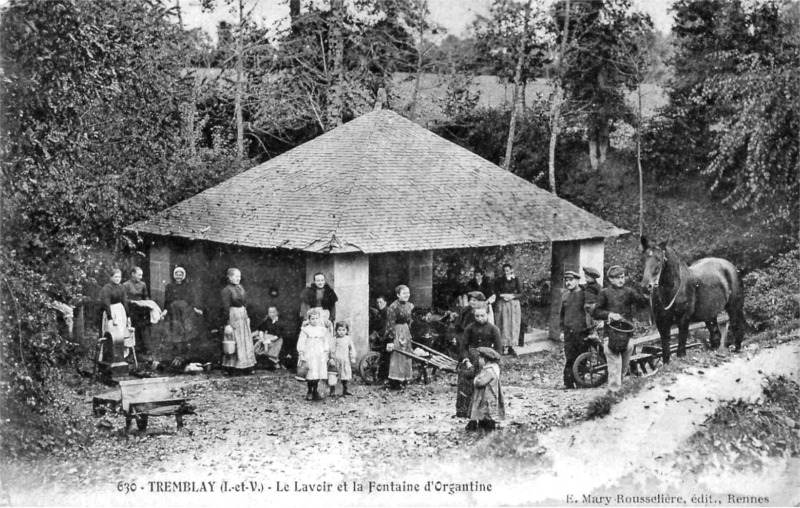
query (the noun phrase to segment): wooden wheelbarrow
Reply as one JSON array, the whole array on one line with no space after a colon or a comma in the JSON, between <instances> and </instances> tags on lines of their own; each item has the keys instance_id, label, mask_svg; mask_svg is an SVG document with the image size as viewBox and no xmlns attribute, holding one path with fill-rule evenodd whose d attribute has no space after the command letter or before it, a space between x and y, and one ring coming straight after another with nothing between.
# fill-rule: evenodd
<instances>
[{"instance_id":1,"label":"wooden wheelbarrow","mask_svg":"<svg viewBox=\"0 0 800 508\"><path fill-rule=\"evenodd\" d=\"M175 416L178 431L184 427L183 415L196 414L193 407L187 403L187 399L174 397L170 388L171 378L151 378L123 381L119 381L119 398L114 400L106 396L94 397L94 409L95 415L103 414L99 410L99 406L111 407L125 415L126 423L126 433L130 433L134 420L139 431L146 431L149 418L163 416Z\"/></svg>"},{"instance_id":2,"label":"wooden wheelbarrow","mask_svg":"<svg viewBox=\"0 0 800 508\"><path fill-rule=\"evenodd\" d=\"M397 349L394 350L394 351L433 368L442 370L448 372L456 372L457 370L458 362L450 357L418 342L412 340L412 346L423 349L425 352L429 353L429 356L421 356Z\"/></svg>"}]
</instances>

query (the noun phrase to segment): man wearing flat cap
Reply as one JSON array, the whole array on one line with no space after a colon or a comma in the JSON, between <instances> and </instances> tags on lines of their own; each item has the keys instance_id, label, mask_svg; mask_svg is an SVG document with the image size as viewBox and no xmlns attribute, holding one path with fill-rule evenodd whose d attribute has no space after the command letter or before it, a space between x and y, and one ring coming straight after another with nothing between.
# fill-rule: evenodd
<instances>
[{"instance_id":1,"label":"man wearing flat cap","mask_svg":"<svg viewBox=\"0 0 800 508\"><path fill-rule=\"evenodd\" d=\"M598 282L601 277L601 275L599 271L591 267L584 267L583 270L586 283L583 287L585 296L585 301L586 321L587 327L591 327L596 323L592 316L592 315L596 306L596 299L603 287Z\"/></svg>"},{"instance_id":2,"label":"man wearing flat cap","mask_svg":"<svg viewBox=\"0 0 800 508\"><path fill-rule=\"evenodd\" d=\"M640 292L630 287L625 286L625 270L619 265L610 267L607 274L610 285L599 293L593 314L593 318L611 322L625 320L632 321L634 305L645 306L648 301ZM606 355L608 366L608 391L617 391L621 389L623 375L629 370L630 357L633 349L630 343L632 332L623 332L606 326L608 338L608 344L606 348Z\"/></svg>"},{"instance_id":3,"label":"man wearing flat cap","mask_svg":"<svg viewBox=\"0 0 800 508\"><path fill-rule=\"evenodd\" d=\"M575 381L573 376L572 369L575 360L583 351L586 325L585 302L585 293L579 284L580 275L575 271L565 271L564 278L566 290L563 294L560 315L560 325L564 342L565 365L563 372L563 378L565 389L575 389Z\"/></svg>"}]
</instances>

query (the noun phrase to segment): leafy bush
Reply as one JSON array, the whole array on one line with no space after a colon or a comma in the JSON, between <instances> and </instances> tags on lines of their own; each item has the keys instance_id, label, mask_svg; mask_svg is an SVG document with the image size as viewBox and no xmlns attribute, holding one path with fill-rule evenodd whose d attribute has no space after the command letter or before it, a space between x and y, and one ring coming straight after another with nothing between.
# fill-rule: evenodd
<instances>
[{"instance_id":1,"label":"leafy bush","mask_svg":"<svg viewBox=\"0 0 800 508\"><path fill-rule=\"evenodd\" d=\"M800 249L795 249L776 258L772 264L764 270L756 270L745 276L744 281L746 294L745 303L745 313L748 324L757 330L763 330L776 325L781 322L800 316L800 273L797 268L800 264Z\"/></svg>"}]
</instances>

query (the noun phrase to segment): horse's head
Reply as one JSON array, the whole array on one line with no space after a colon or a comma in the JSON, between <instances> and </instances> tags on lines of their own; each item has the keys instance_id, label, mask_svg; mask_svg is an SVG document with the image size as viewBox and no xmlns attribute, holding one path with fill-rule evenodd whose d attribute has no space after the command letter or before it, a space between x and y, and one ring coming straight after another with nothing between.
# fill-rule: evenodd
<instances>
[{"instance_id":1,"label":"horse's head","mask_svg":"<svg viewBox=\"0 0 800 508\"><path fill-rule=\"evenodd\" d=\"M661 274L666 262L667 256L666 242L657 245L649 241L642 235L641 242L643 249L641 254L641 258L643 267L643 275L640 285L644 293L649 295L652 291L658 287Z\"/></svg>"}]
</instances>

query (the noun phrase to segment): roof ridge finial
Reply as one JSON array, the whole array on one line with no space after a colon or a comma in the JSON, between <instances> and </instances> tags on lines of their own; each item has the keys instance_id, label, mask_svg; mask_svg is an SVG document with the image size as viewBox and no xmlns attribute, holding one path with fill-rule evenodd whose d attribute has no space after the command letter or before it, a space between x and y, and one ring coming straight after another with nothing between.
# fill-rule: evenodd
<instances>
[{"instance_id":1,"label":"roof ridge finial","mask_svg":"<svg viewBox=\"0 0 800 508\"><path fill-rule=\"evenodd\" d=\"M384 104L388 102L387 95L385 90L382 86L377 93L377 98L374 107L374 112L382 109Z\"/></svg>"}]
</instances>

